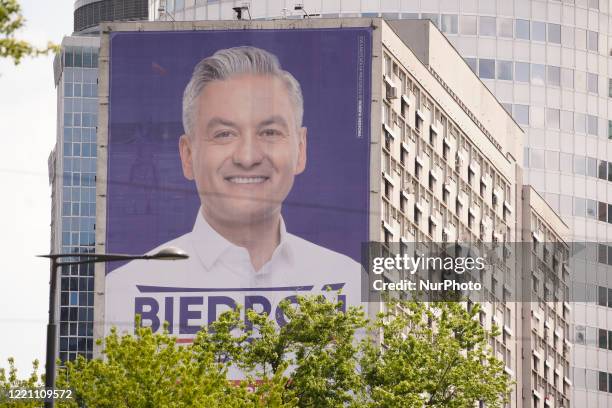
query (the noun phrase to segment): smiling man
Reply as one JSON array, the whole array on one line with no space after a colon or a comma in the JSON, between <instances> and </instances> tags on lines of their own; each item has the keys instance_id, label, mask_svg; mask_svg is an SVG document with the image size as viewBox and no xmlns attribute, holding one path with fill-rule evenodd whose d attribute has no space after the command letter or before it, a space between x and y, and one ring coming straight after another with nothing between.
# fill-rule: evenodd
<instances>
[{"instance_id":1,"label":"smiling man","mask_svg":"<svg viewBox=\"0 0 612 408\"><path fill-rule=\"evenodd\" d=\"M253 47L237 47L219 51L198 63L184 92L183 103L183 125L185 134L180 137L179 150L184 177L195 182L201 203L192 231L159 247L176 246L186 251L191 258L178 262L155 262L133 261L109 274L106 280L106 327L116 326L130 330L136 314L140 314L145 324L158 331L164 321L168 321L172 333L187 341L201 326L213 322L223 310L239 305L275 316L279 325L284 324L284 317L277 307L281 299L295 300L295 295L341 290L341 298L345 304L355 305L360 303L361 266L349 257L321 247L287 232L281 212L283 203L293 186L294 178L305 170L307 153L307 129L302 126L303 98L299 82L289 73L282 70L276 57L265 50Z\"/></svg>"}]
</instances>

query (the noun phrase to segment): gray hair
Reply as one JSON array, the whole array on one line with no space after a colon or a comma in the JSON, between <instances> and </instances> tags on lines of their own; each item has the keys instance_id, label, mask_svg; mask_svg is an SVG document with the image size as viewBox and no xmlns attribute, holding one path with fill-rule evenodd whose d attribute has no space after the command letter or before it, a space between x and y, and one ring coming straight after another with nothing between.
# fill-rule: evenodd
<instances>
[{"instance_id":1,"label":"gray hair","mask_svg":"<svg viewBox=\"0 0 612 408\"><path fill-rule=\"evenodd\" d=\"M277 57L269 52L262 49L250 46L237 47L219 50L213 55L202 60L195 66L192 76L184 91L183 100L183 109L182 118L184 130L187 135L193 135L198 107L198 98L205 86L214 81L228 79L233 76L243 74L274 76L282 80L286 86L289 97L293 105L297 128L301 127L303 115L303 98L301 88L299 83L292 74L282 69Z\"/></svg>"}]
</instances>

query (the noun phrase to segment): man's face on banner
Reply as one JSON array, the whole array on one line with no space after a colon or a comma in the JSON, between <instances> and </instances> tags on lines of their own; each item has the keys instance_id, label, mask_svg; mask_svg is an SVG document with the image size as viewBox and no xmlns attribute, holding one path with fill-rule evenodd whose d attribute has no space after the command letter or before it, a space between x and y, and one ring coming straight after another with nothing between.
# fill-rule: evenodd
<instances>
[{"instance_id":1,"label":"man's face on banner","mask_svg":"<svg viewBox=\"0 0 612 408\"><path fill-rule=\"evenodd\" d=\"M291 102L286 85L277 77L246 74L208 84L199 96L194 135L182 136L180 142L180 152L185 177L195 181L206 217L217 222L233 224L255 223L280 212L281 206L292 187L295 176L304 170L306 162L306 129L298 127L294 108Z\"/></svg>"}]
</instances>

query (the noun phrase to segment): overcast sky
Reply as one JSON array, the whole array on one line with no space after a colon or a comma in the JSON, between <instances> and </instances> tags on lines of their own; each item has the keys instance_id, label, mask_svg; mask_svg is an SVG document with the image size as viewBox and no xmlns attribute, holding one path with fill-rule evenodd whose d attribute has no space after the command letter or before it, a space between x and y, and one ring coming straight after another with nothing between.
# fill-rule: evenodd
<instances>
[{"instance_id":1,"label":"overcast sky","mask_svg":"<svg viewBox=\"0 0 612 408\"><path fill-rule=\"evenodd\" d=\"M44 372L46 325L48 317L48 300L49 262L34 256L50 252L50 190L47 173L47 159L56 139L56 92L53 80L52 56L24 59L18 67L7 61L0 61L0 266L0 367L7 367L7 357L14 356L22 377L31 372L31 362L38 358ZM63 36L71 34L73 21L73 0L20 0L26 21L26 28L19 32L18 37L28 40L43 47L49 40L59 44Z\"/></svg>"}]
</instances>

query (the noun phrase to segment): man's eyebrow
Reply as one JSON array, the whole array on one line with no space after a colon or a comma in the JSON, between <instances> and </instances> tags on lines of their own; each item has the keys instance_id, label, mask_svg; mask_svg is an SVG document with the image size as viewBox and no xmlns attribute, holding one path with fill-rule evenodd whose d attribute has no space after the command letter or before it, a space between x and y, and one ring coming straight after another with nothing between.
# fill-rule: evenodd
<instances>
[{"instance_id":1,"label":"man's eyebrow","mask_svg":"<svg viewBox=\"0 0 612 408\"><path fill-rule=\"evenodd\" d=\"M289 125L286 120L282 116L278 115L273 115L268 118L262 121L258 124L258 129L259 129L263 127L275 124L281 125L286 129L290 128L289 127Z\"/></svg>"},{"instance_id":2,"label":"man's eyebrow","mask_svg":"<svg viewBox=\"0 0 612 408\"><path fill-rule=\"evenodd\" d=\"M237 124L229 120L218 117L213 117L208 123L206 127L207 131L209 131L213 128L217 126L223 126L235 128L239 128Z\"/></svg>"}]
</instances>

